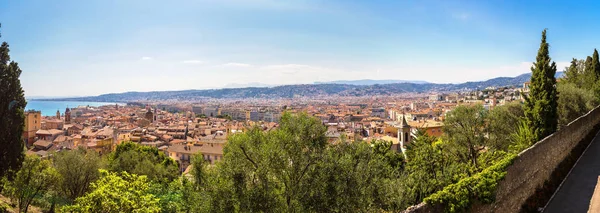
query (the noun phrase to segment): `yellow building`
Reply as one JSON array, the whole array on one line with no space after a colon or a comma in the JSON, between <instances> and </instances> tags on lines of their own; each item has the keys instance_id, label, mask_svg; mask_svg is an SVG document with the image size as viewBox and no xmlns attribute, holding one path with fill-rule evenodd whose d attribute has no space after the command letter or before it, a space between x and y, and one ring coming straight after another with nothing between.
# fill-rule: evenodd
<instances>
[{"instance_id":1,"label":"yellow building","mask_svg":"<svg viewBox=\"0 0 600 213\"><path fill-rule=\"evenodd\" d=\"M132 141L132 134L129 132L125 132L121 133L118 133L117 145L118 145L124 142Z\"/></svg>"},{"instance_id":2,"label":"yellow building","mask_svg":"<svg viewBox=\"0 0 600 213\"><path fill-rule=\"evenodd\" d=\"M111 152L116 147L113 142L113 138L105 138L97 137L99 138L95 138L88 140L87 145L86 143L87 148L95 151L99 154L105 154Z\"/></svg>"},{"instance_id":3,"label":"yellow building","mask_svg":"<svg viewBox=\"0 0 600 213\"><path fill-rule=\"evenodd\" d=\"M23 138L25 142L28 146L32 146L35 141L36 133L40 128L41 130L41 111L38 111L30 110L25 112L25 122L23 134Z\"/></svg>"}]
</instances>

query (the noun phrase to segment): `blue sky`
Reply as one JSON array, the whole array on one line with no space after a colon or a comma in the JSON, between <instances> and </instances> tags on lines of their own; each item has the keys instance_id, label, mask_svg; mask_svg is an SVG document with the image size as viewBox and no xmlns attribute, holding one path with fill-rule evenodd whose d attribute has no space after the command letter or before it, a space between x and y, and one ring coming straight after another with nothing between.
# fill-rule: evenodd
<instances>
[{"instance_id":1,"label":"blue sky","mask_svg":"<svg viewBox=\"0 0 600 213\"><path fill-rule=\"evenodd\" d=\"M0 0L1 40L10 42L12 58L18 62L23 70L21 80L27 96L79 96L118 92L216 88L234 84L260 83L265 84L295 84L321 81L363 79L388 79L421 80L440 83L453 83L517 75L528 72L539 46L540 32L548 27L548 39L551 45L551 57L563 68L573 57L584 58L600 46L599 1L472 1L330 0L187 0L180 1L128 0L18 0Z\"/></svg>"}]
</instances>

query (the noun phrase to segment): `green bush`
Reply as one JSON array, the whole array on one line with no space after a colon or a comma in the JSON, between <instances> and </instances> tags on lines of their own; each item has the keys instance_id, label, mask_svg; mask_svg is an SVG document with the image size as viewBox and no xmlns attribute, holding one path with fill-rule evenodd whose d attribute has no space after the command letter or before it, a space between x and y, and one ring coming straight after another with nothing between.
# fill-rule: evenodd
<instances>
[{"instance_id":1,"label":"green bush","mask_svg":"<svg viewBox=\"0 0 600 213\"><path fill-rule=\"evenodd\" d=\"M507 167L512 164L517 155L511 154L490 167L485 169L481 172L470 177L463 179L456 183L445 187L444 189L435 193L424 199L425 203L445 206L447 212L458 212L468 209L474 200L478 200L485 203L490 203L494 201L495 197L495 192L499 181L505 177Z\"/></svg>"}]
</instances>

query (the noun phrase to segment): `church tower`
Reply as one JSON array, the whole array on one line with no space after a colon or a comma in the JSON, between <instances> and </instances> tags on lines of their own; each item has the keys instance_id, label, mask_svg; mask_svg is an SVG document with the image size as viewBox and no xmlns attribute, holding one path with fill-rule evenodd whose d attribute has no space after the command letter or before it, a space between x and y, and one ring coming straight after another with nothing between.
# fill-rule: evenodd
<instances>
[{"instance_id":1,"label":"church tower","mask_svg":"<svg viewBox=\"0 0 600 213\"><path fill-rule=\"evenodd\" d=\"M183 139L187 141L187 139L189 132L188 125L190 124L186 123L185 127L184 138Z\"/></svg>"},{"instance_id":2,"label":"church tower","mask_svg":"<svg viewBox=\"0 0 600 213\"><path fill-rule=\"evenodd\" d=\"M151 122L156 122L157 120L157 109L155 106L153 116L153 121Z\"/></svg>"},{"instance_id":3,"label":"church tower","mask_svg":"<svg viewBox=\"0 0 600 213\"><path fill-rule=\"evenodd\" d=\"M400 149L404 149L406 145L407 145L412 142L411 129L411 127L406 120L405 115L403 114L398 127L398 137L399 141ZM397 150L400 151L402 150Z\"/></svg>"},{"instance_id":4,"label":"church tower","mask_svg":"<svg viewBox=\"0 0 600 213\"><path fill-rule=\"evenodd\" d=\"M60 120L61 116L59 115L61 115L59 110L57 110L56 115L56 119Z\"/></svg>"},{"instance_id":5,"label":"church tower","mask_svg":"<svg viewBox=\"0 0 600 213\"><path fill-rule=\"evenodd\" d=\"M71 121L71 113L69 108L67 107L64 114L65 120L65 124L69 124Z\"/></svg>"}]
</instances>

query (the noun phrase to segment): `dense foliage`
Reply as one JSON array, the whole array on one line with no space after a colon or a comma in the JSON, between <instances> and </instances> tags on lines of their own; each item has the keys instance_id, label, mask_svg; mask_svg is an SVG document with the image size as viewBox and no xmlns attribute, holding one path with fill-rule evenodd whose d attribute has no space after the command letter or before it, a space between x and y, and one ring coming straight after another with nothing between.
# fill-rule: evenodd
<instances>
[{"instance_id":1,"label":"dense foliage","mask_svg":"<svg viewBox=\"0 0 600 213\"><path fill-rule=\"evenodd\" d=\"M452 184L426 198L424 201L428 203L437 204L444 204L447 212L461 212L468 208L474 200L478 200L484 203L490 203L494 201L495 197L495 191L499 181L503 179L506 174L506 168L511 165L516 155L512 154L507 156L503 159L492 166L485 169L481 172L469 177L462 179L458 183Z\"/></svg>"},{"instance_id":2,"label":"dense foliage","mask_svg":"<svg viewBox=\"0 0 600 213\"><path fill-rule=\"evenodd\" d=\"M581 88L578 88L575 84L565 83L561 83L557 85L557 89L559 93L558 98L558 111L559 117L558 119L559 125L563 126L574 120L582 115L586 113L598 105L599 103L598 99L592 91Z\"/></svg>"},{"instance_id":3,"label":"dense foliage","mask_svg":"<svg viewBox=\"0 0 600 213\"><path fill-rule=\"evenodd\" d=\"M4 41L0 46L0 134L0 178L10 174L7 174L18 170L24 158L22 136L24 125L24 110L26 102L19 78L22 72L17 63L10 60L9 49L9 45Z\"/></svg>"},{"instance_id":4,"label":"dense foliage","mask_svg":"<svg viewBox=\"0 0 600 213\"><path fill-rule=\"evenodd\" d=\"M150 188L150 182L145 175L140 176L123 172L119 174L104 170L100 170L102 177L91 185L92 191L82 197L77 198L74 205L62 207L62 211L67 212L160 212L159 199L152 194L148 193Z\"/></svg>"},{"instance_id":5,"label":"dense foliage","mask_svg":"<svg viewBox=\"0 0 600 213\"><path fill-rule=\"evenodd\" d=\"M167 183L177 178L178 174L178 166L176 161L169 157L163 152L154 147L144 146L131 142L126 142L117 146L115 151L111 153L108 158L108 167L111 171L120 172L124 171L130 173L141 175L146 175L151 180L163 183Z\"/></svg>"},{"instance_id":6,"label":"dense foliage","mask_svg":"<svg viewBox=\"0 0 600 213\"><path fill-rule=\"evenodd\" d=\"M559 116L558 121L560 125L565 125L597 106L600 102L600 63L598 55L598 51L595 48L592 56L588 56L586 60L578 60L574 58L567 69L566 67L565 78L557 84L558 96L558 104L557 108Z\"/></svg>"},{"instance_id":7,"label":"dense foliage","mask_svg":"<svg viewBox=\"0 0 600 213\"><path fill-rule=\"evenodd\" d=\"M496 107L488 113L487 124L488 141L487 146L492 149L499 150L506 150L510 143L508 142L512 140L511 135L517 131L522 119L524 116L524 112L522 104L517 102L513 102L500 106Z\"/></svg>"},{"instance_id":8,"label":"dense foliage","mask_svg":"<svg viewBox=\"0 0 600 213\"><path fill-rule=\"evenodd\" d=\"M447 137L447 138L453 145L450 150L460 163L468 164L477 170L479 168L478 163L478 159L482 149L486 148L486 132L485 125L488 112L484 109L482 105L477 105L470 107L458 107L456 108L446 115L443 130Z\"/></svg>"},{"instance_id":9,"label":"dense foliage","mask_svg":"<svg viewBox=\"0 0 600 213\"><path fill-rule=\"evenodd\" d=\"M58 174L55 169L51 166L51 162L48 160L43 160L36 156L26 156L21 169L15 174L14 180L10 181L6 181L6 177L4 181L5 183L3 193L12 199L16 200L18 208L23 212L27 212L29 207L34 201L35 198L45 195L48 192L55 186L58 178Z\"/></svg>"},{"instance_id":10,"label":"dense foliage","mask_svg":"<svg viewBox=\"0 0 600 213\"><path fill-rule=\"evenodd\" d=\"M557 69L555 62L552 62L549 53L549 45L546 40L546 29L542 33L542 37L540 47L536 59L532 68L531 67L532 75L530 85L530 93L526 97L524 106L526 121L528 125L534 133L537 140L545 137L556 131L558 123L557 106L557 92L555 86L556 82L555 75Z\"/></svg>"},{"instance_id":11,"label":"dense foliage","mask_svg":"<svg viewBox=\"0 0 600 213\"><path fill-rule=\"evenodd\" d=\"M100 174L98 170L101 168L101 163L100 158L96 152L90 150L80 149L63 152L58 152L54 157L54 166L61 177L58 181L59 188L59 193L70 202L72 202L78 197L82 196L88 191L90 184L98 179Z\"/></svg>"},{"instance_id":12,"label":"dense foliage","mask_svg":"<svg viewBox=\"0 0 600 213\"><path fill-rule=\"evenodd\" d=\"M213 192L212 204L210 206L212 212L247 211L288 212L349 212L364 211L368 209L403 209L408 205L400 200L399 192L393 185L401 175L403 165L402 154L391 151L391 144L383 142L359 142L353 143L342 141L336 144L328 144L325 134L325 128L320 121L305 114L293 115L284 113L279 129L272 131L264 132L256 127L245 133L233 136L226 147L224 161L208 172L213 174L193 179L197 180L209 179L203 190Z\"/></svg>"}]
</instances>

